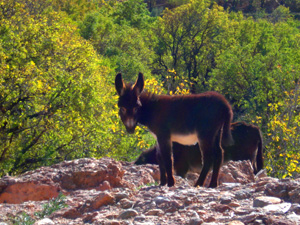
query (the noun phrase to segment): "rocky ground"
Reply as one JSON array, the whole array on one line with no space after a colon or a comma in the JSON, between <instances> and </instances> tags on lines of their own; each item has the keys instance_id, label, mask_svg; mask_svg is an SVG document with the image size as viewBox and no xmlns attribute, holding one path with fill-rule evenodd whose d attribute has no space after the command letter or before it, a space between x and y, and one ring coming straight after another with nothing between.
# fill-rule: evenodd
<instances>
[{"instance_id":1,"label":"rocky ground","mask_svg":"<svg viewBox=\"0 0 300 225\"><path fill-rule=\"evenodd\" d=\"M154 165L137 166L130 163L116 161L109 158L97 159L82 159L71 161L66 161L50 167L44 167L21 175L17 177L3 177L0 181L0 224L31 224L25 222L24 215L29 217L35 225L48 224L93 224L116 225L130 224L139 225L174 224L187 224L191 225L206 224L228 224L232 225L247 224L300 224L300 179L293 180L289 179L280 180L266 176L263 172L254 177L251 165L248 161L238 162L231 162L223 167L220 177L220 184L219 188L192 187L198 174L189 174L187 179L176 177L176 186L171 188L158 186L159 176L159 168ZM66 197L67 208L59 209L42 219L35 213L41 212L49 200L57 197L62 192ZM15 220L23 217L23 220Z\"/></svg>"}]
</instances>

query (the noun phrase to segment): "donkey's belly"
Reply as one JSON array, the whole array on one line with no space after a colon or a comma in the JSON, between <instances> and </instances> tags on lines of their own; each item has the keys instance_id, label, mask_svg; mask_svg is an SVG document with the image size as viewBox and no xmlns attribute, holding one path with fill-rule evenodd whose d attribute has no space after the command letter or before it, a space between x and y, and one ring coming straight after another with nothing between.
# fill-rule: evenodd
<instances>
[{"instance_id":1,"label":"donkey's belly","mask_svg":"<svg viewBox=\"0 0 300 225\"><path fill-rule=\"evenodd\" d=\"M174 142L181 143L179 144L186 145L196 145L198 141L197 135L195 134L181 135L183 134L172 134L171 137L171 141Z\"/></svg>"},{"instance_id":2,"label":"donkey's belly","mask_svg":"<svg viewBox=\"0 0 300 225\"><path fill-rule=\"evenodd\" d=\"M171 141L174 142L181 143L179 144L186 145L196 145L198 143L198 139L196 134L190 134L186 135L178 134L172 134L171 137ZM154 133L150 132L155 139L157 140L157 136Z\"/></svg>"}]
</instances>

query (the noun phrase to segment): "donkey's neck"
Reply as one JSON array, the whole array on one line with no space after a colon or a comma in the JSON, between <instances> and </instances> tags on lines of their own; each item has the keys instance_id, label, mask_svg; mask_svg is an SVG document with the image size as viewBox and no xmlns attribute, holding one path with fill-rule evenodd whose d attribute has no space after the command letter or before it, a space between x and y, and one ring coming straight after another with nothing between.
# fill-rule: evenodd
<instances>
[{"instance_id":1,"label":"donkey's neck","mask_svg":"<svg viewBox=\"0 0 300 225\"><path fill-rule=\"evenodd\" d=\"M138 122L148 127L154 137L157 138L157 134L158 136L164 135L172 141L180 143L184 145L194 145L198 142L198 138L193 126L192 128L189 123L180 123L183 121L189 121L180 116L176 115L177 111L176 107L173 107L183 98L178 97L163 95L157 95L145 92L141 95L140 99L142 106L140 110L140 113ZM182 103L179 107L183 107Z\"/></svg>"},{"instance_id":2,"label":"donkey's neck","mask_svg":"<svg viewBox=\"0 0 300 225\"><path fill-rule=\"evenodd\" d=\"M140 96L140 100L142 105L138 121L141 124L147 126L151 129L151 127L150 126L153 121L155 115L155 111L157 107L159 99L159 96L152 93L147 92L143 92Z\"/></svg>"}]
</instances>

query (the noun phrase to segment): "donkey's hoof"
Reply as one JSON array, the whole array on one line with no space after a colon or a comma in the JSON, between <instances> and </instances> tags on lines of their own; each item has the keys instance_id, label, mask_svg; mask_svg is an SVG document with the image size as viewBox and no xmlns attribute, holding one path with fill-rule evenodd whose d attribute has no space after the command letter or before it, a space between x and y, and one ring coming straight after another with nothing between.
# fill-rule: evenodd
<instances>
[{"instance_id":1,"label":"donkey's hoof","mask_svg":"<svg viewBox=\"0 0 300 225\"><path fill-rule=\"evenodd\" d=\"M176 184L174 183L170 184L168 184L168 187L172 187Z\"/></svg>"},{"instance_id":2,"label":"donkey's hoof","mask_svg":"<svg viewBox=\"0 0 300 225\"><path fill-rule=\"evenodd\" d=\"M175 179L174 178L170 180L168 180L168 187L171 187L175 185Z\"/></svg>"},{"instance_id":3,"label":"donkey's hoof","mask_svg":"<svg viewBox=\"0 0 300 225\"><path fill-rule=\"evenodd\" d=\"M194 185L194 187L200 187L204 186L203 182L201 182L197 181Z\"/></svg>"},{"instance_id":4,"label":"donkey's hoof","mask_svg":"<svg viewBox=\"0 0 300 225\"><path fill-rule=\"evenodd\" d=\"M165 186L167 183L167 181L165 180L160 182L160 186Z\"/></svg>"},{"instance_id":5,"label":"donkey's hoof","mask_svg":"<svg viewBox=\"0 0 300 225\"><path fill-rule=\"evenodd\" d=\"M215 188L219 185L217 183L210 183L209 188Z\"/></svg>"}]
</instances>

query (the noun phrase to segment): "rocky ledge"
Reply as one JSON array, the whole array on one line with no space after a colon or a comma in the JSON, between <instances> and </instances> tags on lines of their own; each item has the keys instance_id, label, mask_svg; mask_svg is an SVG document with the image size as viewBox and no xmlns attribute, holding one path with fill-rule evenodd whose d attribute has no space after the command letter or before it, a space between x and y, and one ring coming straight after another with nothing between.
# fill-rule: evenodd
<instances>
[{"instance_id":1,"label":"rocky ledge","mask_svg":"<svg viewBox=\"0 0 300 225\"><path fill-rule=\"evenodd\" d=\"M206 224L228 224L232 225L247 224L300 224L300 179L285 179L281 180L266 176L263 171L254 177L252 167L248 161L236 162L231 162L223 167L220 176L220 183L219 188L193 187L197 174L189 173L187 180L176 176L176 185L170 188L158 186L159 178L159 168L154 165L137 166L126 162L119 162L109 158L97 159L82 159L71 161L66 161L50 167L43 167L16 177L7 176L0 179L0 225L12 224L12 218L24 213L34 219L36 215L50 199L56 198L61 193L65 195L67 207L60 209L43 219L36 219L34 224L38 225L45 224L93 224L116 225L130 224L139 225L174 224L187 224L191 225Z\"/></svg>"}]
</instances>

